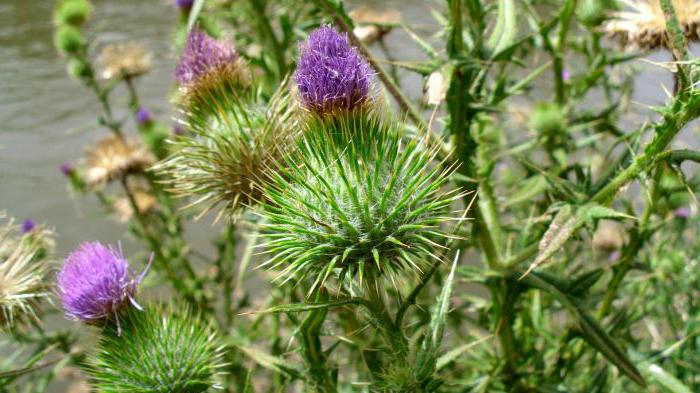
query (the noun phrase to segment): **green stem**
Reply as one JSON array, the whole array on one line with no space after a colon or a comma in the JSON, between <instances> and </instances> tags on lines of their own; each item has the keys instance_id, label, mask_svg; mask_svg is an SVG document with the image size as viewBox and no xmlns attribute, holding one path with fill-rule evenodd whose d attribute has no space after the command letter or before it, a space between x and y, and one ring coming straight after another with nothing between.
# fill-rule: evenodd
<instances>
[{"instance_id":1,"label":"green stem","mask_svg":"<svg viewBox=\"0 0 700 393\"><path fill-rule=\"evenodd\" d=\"M252 7L260 29L265 40L271 47L270 49L275 60L280 81L286 73L285 51L282 47L270 23L270 19L266 14L266 4L265 0L249 0Z\"/></svg>"}]
</instances>

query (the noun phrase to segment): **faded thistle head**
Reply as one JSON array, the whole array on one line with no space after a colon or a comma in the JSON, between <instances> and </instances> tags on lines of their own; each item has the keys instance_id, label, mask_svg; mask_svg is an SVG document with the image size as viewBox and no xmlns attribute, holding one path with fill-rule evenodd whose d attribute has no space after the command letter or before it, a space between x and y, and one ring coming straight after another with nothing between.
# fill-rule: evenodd
<instances>
[{"instance_id":1,"label":"faded thistle head","mask_svg":"<svg viewBox=\"0 0 700 393\"><path fill-rule=\"evenodd\" d=\"M37 318L37 314L40 300L48 296L48 286L45 279L48 268L46 259L47 249L50 245L50 233L40 227L35 226L31 231L24 232L15 226L13 221L0 212L0 331L14 326L16 322L25 320L29 318Z\"/></svg>"},{"instance_id":2,"label":"faded thistle head","mask_svg":"<svg viewBox=\"0 0 700 393\"><path fill-rule=\"evenodd\" d=\"M84 181L89 188L100 188L110 181L122 179L126 175L139 173L143 172L154 163L155 158L148 148L137 139L118 136L110 136L100 140L93 146L87 148L85 161L83 166L84 174Z\"/></svg>"},{"instance_id":3,"label":"faded thistle head","mask_svg":"<svg viewBox=\"0 0 700 393\"><path fill-rule=\"evenodd\" d=\"M89 361L89 373L97 390L106 393L132 392L136 393L169 392L195 393L204 392L215 386L215 379L222 365L222 351L216 342L213 329L188 310L169 306L148 306L142 311L131 309L123 313L121 321L121 336L116 335L118 327L109 323L101 333L96 352Z\"/></svg>"},{"instance_id":4,"label":"faded thistle head","mask_svg":"<svg viewBox=\"0 0 700 393\"><path fill-rule=\"evenodd\" d=\"M347 35L341 34L330 26L322 26L311 33L307 41L300 46L300 57L294 78L298 88L299 96L303 106L310 111L322 114L334 113L339 110L351 110L364 104L370 97L370 92L373 82L374 72L366 61L348 41Z\"/></svg>"},{"instance_id":5,"label":"faded thistle head","mask_svg":"<svg viewBox=\"0 0 700 393\"><path fill-rule=\"evenodd\" d=\"M65 313L67 317L87 323L101 323L114 318L119 327L119 314L121 310L130 304L140 308L134 299L137 288L145 274L146 270L138 276L134 276L129 270L129 263L125 258L121 249L103 245L98 242L89 242L81 245L65 259L64 264L57 277L58 289Z\"/></svg>"},{"instance_id":6,"label":"faded thistle head","mask_svg":"<svg viewBox=\"0 0 700 393\"><path fill-rule=\"evenodd\" d=\"M264 103L254 92L242 91L237 94L222 94L204 101L202 106L184 114L188 121L187 128L190 132L185 135L175 137L171 149L174 154L154 168L173 193L194 200L189 206L203 206L202 216L216 206L222 207L217 217L226 216L235 220L247 206L256 205L262 197L261 186L267 179L266 173L288 150L293 136L294 124L288 97L284 93L286 89L283 85L269 103Z\"/></svg>"},{"instance_id":7,"label":"faded thistle head","mask_svg":"<svg viewBox=\"0 0 700 393\"><path fill-rule=\"evenodd\" d=\"M175 71L175 76L180 88L180 92L177 101L184 107L190 110L197 110L200 105L208 106L214 105L206 100L217 98L221 95L232 94L239 90L246 83L243 63L233 45L226 40L213 38L203 31L195 27L189 32L183 52Z\"/></svg>"},{"instance_id":8,"label":"faded thistle head","mask_svg":"<svg viewBox=\"0 0 700 393\"><path fill-rule=\"evenodd\" d=\"M264 265L280 271L278 279L283 281L310 278L313 282L311 290L319 287L331 276L342 282L362 283L365 278L390 278L396 287L395 275L407 272L419 273L428 266L447 236L445 225L451 220L450 207L453 200L461 196L459 191L445 189L451 169L443 169L434 160L436 150L427 148L422 143L401 137L398 123L384 121L374 112L360 111L332 122L311 123L303 138L296 146L297 150L284 164L286 169L272 175L274 179L266 189L266 197L261 214L263 218L262 231L267 240L265 246L272 258Z\"/></svg>"},{"instance_id":9,"label":"faded thistle head","mask_svg":"<svg viewBox=\"0 0 700 393\"><path fill-rule=\"evenodd\" d=\"M98 58L98 62L100 66L100 76L105 79L126 78L132 78L140 76L147 73L150 69L151 65L151 55L142 44L135 42L123 42L108 45L103 48L100 53Z\"/></svg>"}]
</instances>

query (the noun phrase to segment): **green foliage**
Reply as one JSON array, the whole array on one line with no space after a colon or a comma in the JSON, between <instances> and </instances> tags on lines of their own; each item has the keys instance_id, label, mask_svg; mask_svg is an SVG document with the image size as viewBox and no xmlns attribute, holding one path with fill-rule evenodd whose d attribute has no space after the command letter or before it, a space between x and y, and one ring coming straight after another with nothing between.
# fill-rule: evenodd
<instances>
[{"instance_id":1,"label":"green foliage","mask_svg":"<svg viewBox=\"0 0 700 393\"><path fill-rule=\"evenodd\" d=\"M221 349L218 344L212 327L186 308L171 306L149 306L142 311L132 307L118 317L122 333L117 335L117 324L111 323L101 332L95 353L89 360L89 373L99 391L107 393L112 392L157 392L168 393L173 392L194 393L205 392L216 384L215 378L223 365Z\"/></svg>"}]
</instances>

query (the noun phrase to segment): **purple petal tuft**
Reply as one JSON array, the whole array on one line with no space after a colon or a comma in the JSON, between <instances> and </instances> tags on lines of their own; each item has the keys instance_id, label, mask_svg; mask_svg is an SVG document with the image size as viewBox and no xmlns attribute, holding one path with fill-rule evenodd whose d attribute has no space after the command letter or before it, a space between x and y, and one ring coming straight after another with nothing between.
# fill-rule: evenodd
<instances>
[{"instance_id":1,"label":"purple petal tuft","mask_svg":"<svg viewBox=\"0 0 700 393\"><path fill-rule=\"evenodd\" d=\"M88 242L81 245L65 259L63 268L58 275L58 288L66 316L73 319L89 322L104 320L117 313L120 308L126 305L135 293L140 280L130 276L128 263L120 249L105 246L98 242Z\"/></svg>"},{"instance_id":2,"label":"purple petal tuft","mask_svg":"<svg viewBox=\"0 0 700 393\"><path fill-rule=\"evenodd\" d=\"M144 125L152 121L152 118L150 113L147 109L143 107L139 107L136 113L136 118L137 122L141 125Z\"/></svg>"},{"instance_id":3,"label":"purple petal tuft","mask_svg":"<svg viewBox=\"0 0 700 393\"><path fill-rule=\"evenodd\" d=\"M216 40L197 28L193 28L190 32L180 61L176 68L176 78L179 84L185 86L191 84L204 75L216 68L234 63L238 60L239 57L232 45L228 42L223 40Z\"/></svg>"},{"instance_id":4,"label":"purple petal tuft","mask_svg":"<svg viewBox=\"0 0 700 393\"><path fill-rule=\"evenodd\" d=\"M30 219L26 219L22 222L21 227L21 231L24 235L25 234L30 232L36 228L36 224L34 220Z\"/></svg>"},{"instance_id":5,"label":"purple petal tuft","mask_svg":"<svg viewBox=\"0 0 700 393\"><path fill-rule=\"evenodd\" d=\"M300 46L300 58L295 76L302 102L307 108L320 112L325 112L337 109L351 109L361 104L369 98L370 89L373 81L374 72L364 58L349 43L346 35L342 35L330 26L323 26L310 34L308 41Z\"/></svg>"},{"instance_id":6,"label":"purple petal tuft","mask_svg":"<svg viewBox=\"0 0 700 393\"><path fill-rule=\"evenodd\" d=\"M192 8L194 4L194 0L175 0L175 4L179 9L184 10L188 10Z\"/></svg>"}]
</instances>

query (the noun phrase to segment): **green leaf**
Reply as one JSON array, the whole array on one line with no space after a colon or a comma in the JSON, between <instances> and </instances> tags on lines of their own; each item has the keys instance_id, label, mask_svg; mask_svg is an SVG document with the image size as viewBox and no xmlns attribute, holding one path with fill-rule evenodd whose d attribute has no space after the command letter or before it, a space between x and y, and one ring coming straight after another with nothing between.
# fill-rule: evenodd
<instances>
[{"instance_id":1,"label":"green leaf","mask_svg":"<svg viewBox=\"0 0 700 393\"><path fill-rule=\"evenodd\" d=\"M516 8L514 0L500 0L498 4L498 14L495 28L488 40L487 45L493 52L496 55L507 47L511 46L517 33L516 16Z\"/></svg>"},{"instance_id":2,"label":"green leaf","mask_svg":"<svg viewBox=\"0 0 700 393\"><path fill-rule=\"evenodd\" d=\"M269 354L252 347L234 344L235 347L258 364L263 367L276 372L290 376L294 378L299 378L301 375L300 371L295 367L289 365L289 361Z\"/></svg>"},{"instance_id":3,"label":"green leaf","mask_svg":"<svg viewBox=\"0 0 700 393\"><path fill-rule=\"evenodd\" d=\"M188 21L187 27L188 31L192 29L197 20L199 15L203 8L206 0L195 0L195 1L190 11Z\"/></svg>"},{"instance_id":4,"label":"green leaf","mask_svg":"<svg viewBox=\"0 0 700 393\"><path fill-rule=\"evenodd\" d=\"M617 367L622 372L635 382L641 386L646 386L644 379L638 369L631 361L623 350L608 334L593 317L586 313L578 303L576 299L571 297L565 293L565 289L560 289L558 281L550 280L547 276L532 272L531 274L523 276L521 279L523 283L531 287L546 291L561 303L569 312L576 321L580 329L582 338L590 345L598 351Z\"/></svg>"},{"instance_id":5,"label":"green leaf","mask_svg":"<svg viewBox=\"0 0 700 393\"><path fill-rule=\"evenodd\" d=\"M251 312L246 314L260 314L297 312L301 312L314 310L334 308L352 304L363 304L363 300L358 298L352 298L336 301L312 303L294 303L275 306L267 309Z\"/></svg>"},{"instance_id":6,"label":"green leaf","mask_svg":"<svg viewBox=\"0 0 700 393\"><path fill-rule=\"evenodd\" d=\"M676 378L664 370L659 366L655 364L651 364L646 367L646 374L656 381L661 385L670 393L692 393L691 389L684 384Z\"/></svg>"}]
</instances>

